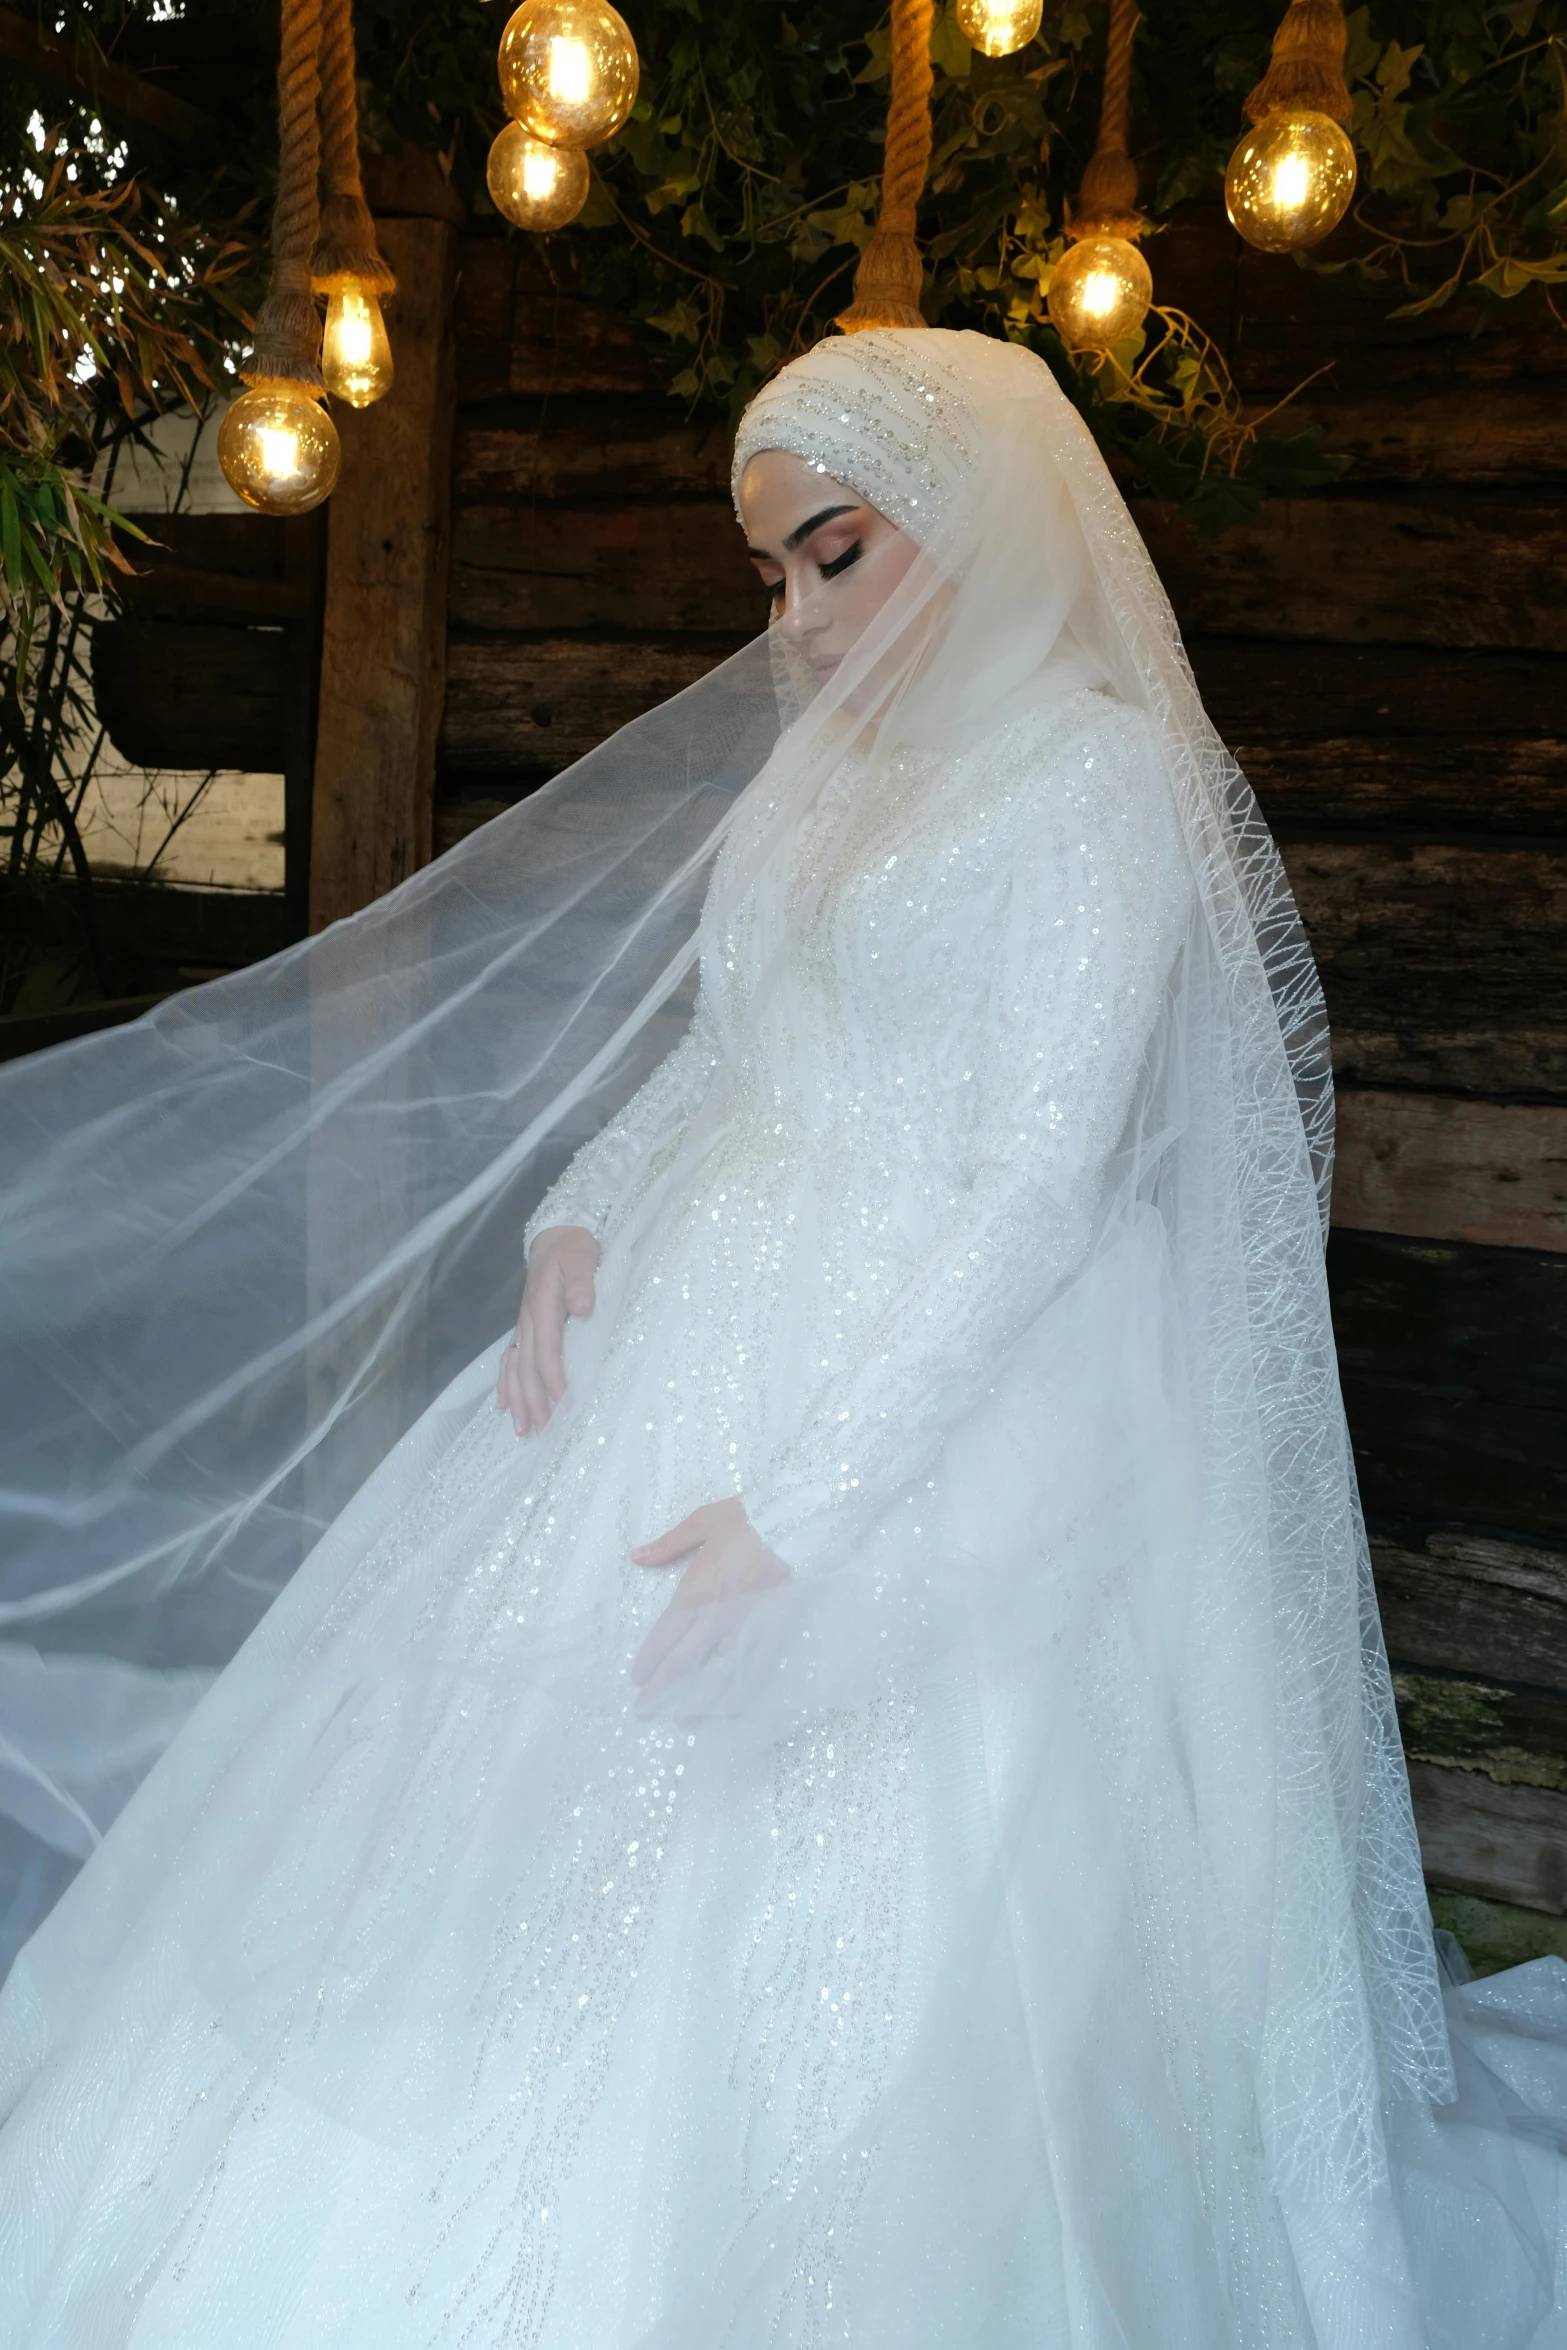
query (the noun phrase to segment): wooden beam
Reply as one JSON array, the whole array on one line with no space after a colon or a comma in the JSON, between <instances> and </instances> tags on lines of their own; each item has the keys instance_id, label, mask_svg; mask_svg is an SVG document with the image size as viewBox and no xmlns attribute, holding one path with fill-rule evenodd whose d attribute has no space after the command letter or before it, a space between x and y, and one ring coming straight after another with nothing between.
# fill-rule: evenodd
<instances>
[{"instance_id":1,"label":"wooden beam","mask_svg":"<svg viewBox=\"0 0 1567 2350\"><path fill-rule=\"evenodd\" d=\"M1418 1093L1341 1090L1337 1102L1337 1136L1332 1215L1337 1227L1567 1252L1567 1108L1508 1105Z\"/></svg>"},{"instance_id":2,"label":"wooden beam","mask_svg":"<svg viewBox=\"0 0 1567 2350\"><path fill-rule=\"evenodd\" d=\"M310 922L313 930L366 906L430 858L435 748L444 693L451 436L453 416L451 318L457 234L447 221L401 218L380 223L382 245L401 288L388 318L397 377L389 397L362 412L339 411L344 464L330 508L312 835Z\"/></svg>"},{"instance_id":3,"label":"wooden beam","mask_svg":"<svg viewBox=\"0 0 1567 2350\"><path fill-rule=\"evenodd\" d=\"M1365 1507L1373 1524L1390 1527L1413 1521L1558 1548L1567 1536L1567 1256L1337 1229L1330 1238L1327 1268L1346 1409Z\"/></svg>"},{"instance_id":4,"label":"wooden beam","mask_svg":"<svg viewBox=\"0 0 1567 2350\"><path fill-rule=\"evenodd\" d=\"M155 83L108 60L89 37L79 45L63 37L49 38L34 22L0 6L0 58L78 96L121 123L152 131L178 146L195 147L221 157L232 143L217 117L157 87Z\"/></svg>"},{"instance_id":5,"label":"wooden beam","mask_svg":"<svg viewBox=\"0 0 1567 2350\"><path fill-rule=\"evenodd\" d=\"M1480 1772L1414 1762L1410 1767L1410 1785L1426 1877L1435 1886L1552 1913L1567 1911L1567 1793L1532 1786L1499 1783Z\"/></svg>"},{"instance_id":6,"label":"wooden beam","mask_svg":"<svg viewBox=\"0 0 1567 2350\"><path fill-rule=\"evenodd\" d=\"M1378 1600L1388 1652L1395 1664L1567 1691L1567 1554L1450 1530L1428 1533L1421 1548L1373 1534L1371 1548Z\"/></svg>"}]
</instances>

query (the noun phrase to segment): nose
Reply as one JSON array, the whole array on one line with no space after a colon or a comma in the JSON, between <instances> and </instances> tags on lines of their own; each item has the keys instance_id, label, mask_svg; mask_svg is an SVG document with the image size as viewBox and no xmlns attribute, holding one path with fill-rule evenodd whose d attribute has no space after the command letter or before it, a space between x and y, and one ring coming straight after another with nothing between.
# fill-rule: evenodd
<instances>
[{"instance_id":1,"label":"nose","mask_svg":"<svg viewBox=\"0 0 1567 2350\"><path fill-rule=\"evenodd\" d=\"M827 616L822 607L822 600L813 588L786 574L782 601L775 618L775 625L792 638L799 639L812 635L826 625Z\"/></svg>"}]
</instances>

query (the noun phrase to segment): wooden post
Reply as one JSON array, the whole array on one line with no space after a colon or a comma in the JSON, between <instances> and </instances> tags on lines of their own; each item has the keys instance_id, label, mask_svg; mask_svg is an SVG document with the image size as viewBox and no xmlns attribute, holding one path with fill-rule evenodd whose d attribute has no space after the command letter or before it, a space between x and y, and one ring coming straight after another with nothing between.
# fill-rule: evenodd
<instances>
[{"instance_id":1,"label":"wooden post","mask_svg":"<svg viewBox=\"0 0 1567 2350\"><path fill-rule=\"evenodd\" d=\"M388 315L396 373L391 395L364 411L338 411L343 466L330 506L311 846L310 925L313 931L366 906L431 858L435 746L444 694L450 484L454 402L452 314L457 230L446 218L380 219L377 238L400 281Z\"/></svg>"}]
</instances>

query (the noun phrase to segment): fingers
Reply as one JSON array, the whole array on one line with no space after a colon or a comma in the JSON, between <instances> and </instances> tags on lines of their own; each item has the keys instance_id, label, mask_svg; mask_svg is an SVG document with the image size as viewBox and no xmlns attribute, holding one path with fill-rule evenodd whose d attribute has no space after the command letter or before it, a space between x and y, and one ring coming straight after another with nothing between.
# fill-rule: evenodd
<instances>
[{"instance_id":1,"label":"fingers","mask_svg":"<svg viewBox=\"0 0 1567 2350\"><path fill-rule=\"evenodd\" d=\"M702 1508L692 1513L667 1532L650 1542L634 1548L631 1555L636 1564L647 1567L656 1568L674 1564L700 1545L705 1537L706 1508Z\"/></svg>"},{"instance_id":2,"label":"fingers","mask_svg":"<svg viewBox=\"0 0 1567 2350\"><path fill-rule=\"evenodd\" d=\"M525 1313L519 1326L518 1342L514 1359L516 1381L521 1400L525 1425L518 1432L542 1431L550 1420L551 1398L540 1372L537 1357L538 1330L532 1316Z\"/></svg>"},{"instance_id":3,"label":"fingers","mask_svg":"<svg viewBox=\"0 0 1567 2350\"><path fill-rule=\"evenodd\" d=\"M563 1356L563 1335L568 1313L564 1284L557 1277L547 1282L537 1303L529 1308L526 1316L533 1333L532 1364L551 1400L559 1402L567 1390Z\"/></svg>"}]
</instances>

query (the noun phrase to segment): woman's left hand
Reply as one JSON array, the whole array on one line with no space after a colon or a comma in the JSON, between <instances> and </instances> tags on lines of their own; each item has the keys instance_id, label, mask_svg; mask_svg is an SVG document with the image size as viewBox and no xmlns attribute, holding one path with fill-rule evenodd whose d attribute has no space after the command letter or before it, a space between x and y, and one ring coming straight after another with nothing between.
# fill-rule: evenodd
<instances>
[{"instance_id":1,"label":"woman's left hand","mask_svg":"<svg viewBox=\"0 0 1567 2350\"><path fill-rule=\"evenodd\" d=\"M740 1498L734 1497L699 1508L666 1533L631 1553L638 1565L659 1569L690 1560L667 1607L649 1632L631 1665L632 1677L647 1698L656 1697L733 1645L742 1625L761 1597L787 1579L789 1571L752 1525Z\"/></svg>"}]
</instances>

